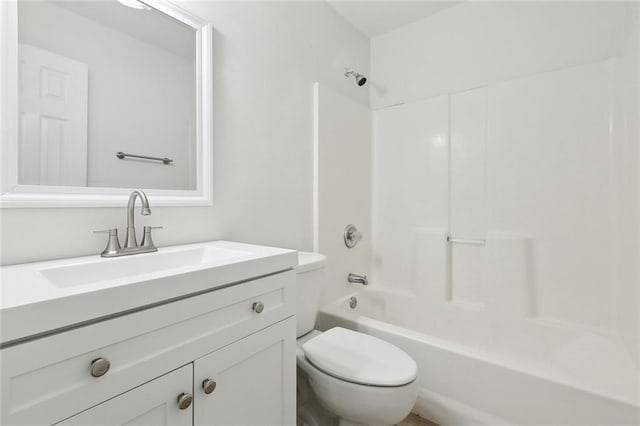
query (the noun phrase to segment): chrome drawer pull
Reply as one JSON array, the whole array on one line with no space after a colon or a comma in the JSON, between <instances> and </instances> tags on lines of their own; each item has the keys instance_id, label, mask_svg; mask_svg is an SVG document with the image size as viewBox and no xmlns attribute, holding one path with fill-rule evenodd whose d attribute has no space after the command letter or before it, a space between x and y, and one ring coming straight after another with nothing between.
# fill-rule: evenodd
<instances>
[{"instance_id":1,"label":"chrome drawer pull","mask_svg":"<svg viewBox=\"0 0 640 426\"><path fill-rule=\"evenodd\" d=\"M100 377L107 373L110 368L110 362L106 359L102 358L98 358L91 361L90 372L93 377Z\"/></svg>"},{"instance_id":2,"label":"chrome drawer pull","mask_svg":"<svg viewBox=\"0 0 640 426\"><path fill-rule=\"evenodd\" d=\"M262 302L258 301L259 302L254 302L252 306L253 311L259 314L264 310L264 305Z\"/></svg>"}]
</instances>

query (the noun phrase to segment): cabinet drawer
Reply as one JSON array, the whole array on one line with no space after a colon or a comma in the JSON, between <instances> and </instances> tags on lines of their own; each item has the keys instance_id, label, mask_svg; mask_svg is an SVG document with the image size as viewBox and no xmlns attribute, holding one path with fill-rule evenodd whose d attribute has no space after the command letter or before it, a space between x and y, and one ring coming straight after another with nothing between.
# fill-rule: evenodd
<instances>
[{"instance_id":1,"label":"cabinet drawer","mask_svg":"<svg viewBox=\"0 0 640 426\"><path fill-rule=\"evenodd\" d=\"M12 347L1 350L2 394L9 396L2 408L2 424L52 424L167 372L174 368L295 314L295 276L292 270L278 274L197 295ZM109 362L109 370L101 377L92 377L90 370L93 361L100 358ZM257 313L253 305L259 301L264 307L261 313Z\"/></svg>"}]
</instances>

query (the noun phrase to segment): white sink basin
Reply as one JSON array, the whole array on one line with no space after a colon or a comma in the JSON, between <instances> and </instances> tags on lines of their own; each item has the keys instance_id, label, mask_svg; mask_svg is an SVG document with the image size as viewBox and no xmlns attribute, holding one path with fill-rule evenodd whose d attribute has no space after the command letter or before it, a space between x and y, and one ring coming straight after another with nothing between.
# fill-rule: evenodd
<instances>
[{"instance_id":1,"label":"white sink basin","mask_svg":"<svg viewBox=\"0 0 640 426\"><path fill-rule=\"evenodd\" d=\"M184 248L176 248L168 252L161 251L153 253L126 256L106 259L98 258L87 262L42 269L38 271L53 285L59 288L65 288L93 284L106 281L123 279L132 280L148 274L161 274L177 269L218 263L248 255L248 252L214 247L200 247L194 248L186 247Z\"/></svg>"},{"instance_id":2,"label":"white sink basin","mask_svg":"<svg viewBox=\"0 0 640 426\"><path fill-rule=\"evenodd\" d=\"M249 280L289 269L297 264L297 252L290 250L222 241L214 241L202 243L160 248L158 252L103 259L100 255L0 267L0 345L82 323L99 320L117 314L134 311L150 306L211 291L224 286L237 285Z\"/></svg>"}]
</instances>

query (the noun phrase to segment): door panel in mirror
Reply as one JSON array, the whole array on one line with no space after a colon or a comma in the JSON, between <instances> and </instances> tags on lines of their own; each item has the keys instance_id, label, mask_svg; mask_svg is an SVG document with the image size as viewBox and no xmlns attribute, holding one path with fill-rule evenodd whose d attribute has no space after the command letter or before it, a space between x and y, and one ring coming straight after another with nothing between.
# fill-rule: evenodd
<instances>
[{"instance_id":1,"label":"door panel in mirror","mask_svg":"<svg viewBox=\"0 0 640 426\"><path fill-rule=\"evenodd\" d=\"M19 182L24 184L45 185L87 186L87 92L88 70L87 65L23 43L19 48L19 76L20 80L19 97L20 136L19 145Z\"/></svg>"}]
</instances>

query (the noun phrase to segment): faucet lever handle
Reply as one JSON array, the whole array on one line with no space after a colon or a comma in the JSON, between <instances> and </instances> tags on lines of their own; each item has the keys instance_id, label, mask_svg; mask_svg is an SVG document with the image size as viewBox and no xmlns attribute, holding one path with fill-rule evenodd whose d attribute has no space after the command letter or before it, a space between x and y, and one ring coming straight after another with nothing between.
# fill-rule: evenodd
<instances>
[{"instance_id":1,"label":"faucet lever handle","mask_svg":"<svg viewBox=\"0 0 640 426\"><path fill-rule=\"evenodd\" d=\"M99 230L94 230L93 233L96 234L104 233L108 233L110 237L116 235L117 237L117 228L109 228L111 229Z\"/></svg>"},{"instance_id":2,"label":"faucet lever handle","mask_svg":"<svg viewBox=\"0 0 640 426\"><path fill-rule=\"evenodd\" d=\"M118 232L117 228L112 228L104 230L94 230L93 233L96 234L103 233L107 233L109 236L106 247L101 254L104 257L108 256L113 255L121 248L118 237Z\"/></svg>"},{"instance_id":3,"label":"faucet lever handle","mask_svg":"<svg viewBox=\"0 0 640 426\"><path fill-rule=\"evenodd\" d=\"M163 226L144 226L144 230L143 237L141 245L141 247L155 247L154 243L151 236L151 230L156 229L163 229Z\"/></svg>"}]
</instances>

